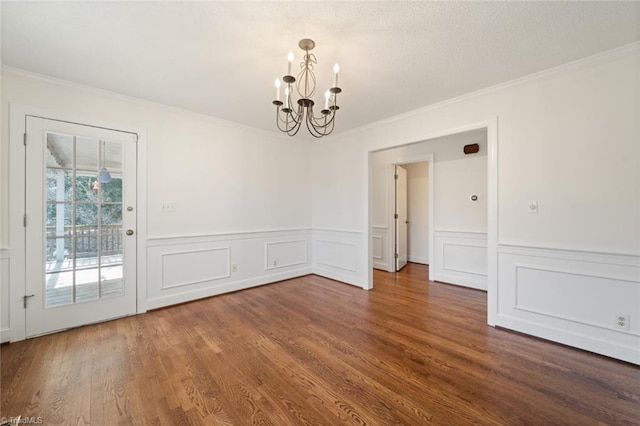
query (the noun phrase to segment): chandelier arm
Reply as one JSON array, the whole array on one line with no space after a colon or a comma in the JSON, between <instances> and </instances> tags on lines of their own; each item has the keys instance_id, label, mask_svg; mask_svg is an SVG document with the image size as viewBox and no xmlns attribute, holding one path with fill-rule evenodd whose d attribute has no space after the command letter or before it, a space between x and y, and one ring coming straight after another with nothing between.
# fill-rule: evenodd
<instances>
[{"instance_id":1,"label":"chandelier arm","mask_svg":"<svg viewBox=\"0 0 640 426\"><path fill-rule=\"evenodd\" d=\"M306 121L307 127L310 133L316 138L320 138L329 134L333 131L333 123L334 121L332 117L327 123L325 115L325 123L323 124L317 123L317 119L310 115Z\"/></svg>"},{"instance_id":2,"label":"chandelier arm","mask_svg":"<svg viewBox=\"0 0 640 426\"><path fill-rule=\"evenodd\" d=\"M332 113L318 117L312 117L314 127L318 127L322 128L327 127L332 123L335 117L335 112L332 112ZM329 118L327 120L327 117L331 117Z\"/></svg>"},{"instance_id":3,"label":"chandelier arm","mask_svg":"<svg viewBox=\"0 0 640 426\"><path fill-rule=\"evenodd\" d=\"M307 116L305 121L308 130L313 136L317 138L322 137L323 132L321 132L322 126L318 123L316 123L316 119L313 115L313 106L310 106L307 111Z\"/></svg>"},{"instance_id":4,"label":"chandelier arm","mask_svg":"<svg viewBox=\"0 0 640 426\"><path fill-rule=\"evenodd\" d=\"M320 138L325 135L320 132L312 125L311 126L309 122L307 119L306 124L307 128L309 132L312 136L316 138Z\"/></svg>"},{"instance_id":5,"label":"chandelier arm","mask_svg":"<svg viewBox=\"0 0 640 426\"><path fill-rule=\"evenodd\" d=\"M276 120L278 129L283 132L290 133L294 128L299 128L301 124L300 117L295 116L290 112L286 112L282 111L280 107L278 107ZM284 114L279 114L282 112Z\"/></svg>"},{"instance_id":6,"label":"chandelier arm","mask_svg":"<svg viewBox=\"0 0 640 426\"><path fill-rule=\"evenodd\" d=\"M318 129L323 129L328 127L332 122L335 116L336 111L334 110L328 114L324 114L318 117L313 114L313 106L309 107L307 119L311 126L312 126L320 133L324 134L324 132ZM331 119L327 120L327 118L329 115Z\"/></svg>"},{"instance_id":7,"label":"chandelier arm","mask_svg":"<svg viewBox=\"0 0 640 426\"><path fill-rule=\"evenodd\" d=\"M287 126L287 134L290 136L295 136L298 132L301 127L302 123L304 119L304 110L303 112L299 106L297 112L292 108L288 114L291 118L294 123L291 127Z\"/></svg>"}]
</instances>

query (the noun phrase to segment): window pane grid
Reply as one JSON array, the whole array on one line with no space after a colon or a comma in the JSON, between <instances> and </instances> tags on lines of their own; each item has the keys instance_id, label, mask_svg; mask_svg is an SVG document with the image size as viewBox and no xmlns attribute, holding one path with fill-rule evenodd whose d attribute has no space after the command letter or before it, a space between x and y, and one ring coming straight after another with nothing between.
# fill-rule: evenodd
<instances>
[{"instance_id":1,"label":"window pane grid","mask_svg":"<svg viewBox=\"0 0 640 426\"><path fill-rule=\"evenodd\" d=\"M122 203L121 148L115 143L117 155L110 159L110 164L121 165L115 167L117 171L108 180L102 181L101 168L105 167L105 142L72 136L55 136L51 140L47 138L50 157L47 161L45 202L46 214L46 259L45 278L47 307L52 307L83 302L124 294L122 275Z\"/></svg>"}]
</instances>

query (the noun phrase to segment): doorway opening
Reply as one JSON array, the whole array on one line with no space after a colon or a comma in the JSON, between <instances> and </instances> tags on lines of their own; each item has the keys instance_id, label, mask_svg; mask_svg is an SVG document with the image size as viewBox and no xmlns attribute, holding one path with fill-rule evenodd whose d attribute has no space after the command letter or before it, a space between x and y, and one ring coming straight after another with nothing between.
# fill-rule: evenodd
<instances>
[{"instance_id":1,"label":"doorway opening","mask_svg":"<svg viewBox=\"0 0 640 426\"><path fill-rule=\"evenodd\" d=\"M394 272L398 269L394 261L396 252L395 169L397 165L409 170L414 163L427 162L427 197L428 223L423 240L427 242L426 256L417 261L429 265L430 279L488 290L488 321L492 326L496 305L495 279L497 272L497 167L496 159L497 147L497 120L457 129L415 142L372 150L367 153L368 179L369 263L369 288L373 287L373 268ZM464 145L479 142L480 151L471 155L464 155ZM411 239L412 216L408 215L407 240ZM451 279L453 272L466 278L459 282ZM462 224L456 227L451 225L456 219ZM407 261L411 262L411 253L408 248Z\"/></svg>"}]
</instances>

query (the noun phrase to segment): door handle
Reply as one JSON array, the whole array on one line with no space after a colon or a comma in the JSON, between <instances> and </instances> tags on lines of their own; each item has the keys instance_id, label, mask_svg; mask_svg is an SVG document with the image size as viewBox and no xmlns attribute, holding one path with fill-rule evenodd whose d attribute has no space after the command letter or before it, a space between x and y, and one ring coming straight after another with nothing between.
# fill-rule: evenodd
<instances>
[{"instance_id":1,"label":"door handle","mask_svg":"<svg viewBox=\"0 0 640 426\"><path fill-rule=\"evenodd\" d=\"M35 296L35 294L30 294L32 295L24 295L23 298L23 306L25 310L27 307L27 303L28 299Z\"/></svg>"},{"instance_id":2,"label":"door handle","mask_svg":"<svg viewBox=\"0 0 640 426\"><path fill-rule=\"evenodd\" d=\"M130 229L126 231L126 235L130 236L134 234L134 231Z\"/></svg>"}]
</instances>

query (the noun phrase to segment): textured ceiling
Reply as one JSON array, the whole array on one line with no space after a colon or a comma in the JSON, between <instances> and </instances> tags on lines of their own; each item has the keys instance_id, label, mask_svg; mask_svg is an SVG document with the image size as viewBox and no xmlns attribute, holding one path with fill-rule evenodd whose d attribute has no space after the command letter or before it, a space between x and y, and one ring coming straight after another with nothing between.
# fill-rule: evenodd
<instances>
[{"instance_id":1,"label":"textured ceiling","mask_svg":"<svg viewBox=\"0 0 640 426\"><path fill-rule=\"evenodd\" d=\"M297 41L308 36L316 41L316 75L321 88L331 83L333 62L340 62L341 108L335 132L346 130L640 40L640 2L199 2L2 2L2 60L5 65L198 112L275 132L274 80L286 72L286 54L293 49L297 62L301 57ZM322 89L315 100L321 102Z\"/></svg>"}]
</instances>

